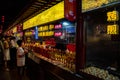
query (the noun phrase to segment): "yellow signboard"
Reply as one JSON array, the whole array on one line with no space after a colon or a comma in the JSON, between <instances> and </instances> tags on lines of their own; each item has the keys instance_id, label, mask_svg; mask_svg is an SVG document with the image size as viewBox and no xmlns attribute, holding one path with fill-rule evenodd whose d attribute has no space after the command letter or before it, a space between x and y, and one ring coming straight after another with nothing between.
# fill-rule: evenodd
<instances>
[{"instance_id":1,"label":"yellow signboard","mask_svg":"<svg viewBox=\"0 0 120 80\"><path fill-rule=\"evenodd\" d=\"M107 28L107 34L119 34L119 26L116 24L112 25L108 25Z\"/></svg>"},{"instance_id":2,"label":"yellow signboard","mask_svg":"<svg viewBox=\"0 0 120 80\"><path fill-rule=\"evenodd\" d=\"M15 33L17 32L17 27L15 27L12 29L14 34Z\"/></svg>"},{"instance_id":3,"label":"yellow signboard","mask_svg":"<svg viewBox=\"0 0 120 80\"><path fill-rule=\"evenodd\" d=\"M23 30L33 27L39 25L47 23L53 21L58 20L64 18L64 1L61 2L50 8L41 13L34 17L28 20L23 23Z\"/></svg>"},{"instance_id":4,"label":"yellow signboard","mask_svg":"<svg viewBox=\"0 0 120 80\"><path fill-rule=\"evenodd\" d=\"M49 29L51 30L54 29L54 25L49 25Z\"/></svg>"},{"instance_id":5,"label":"yellow signboard","mask_svg":"<svg viewBox=\"0 0 120 80\"><path fill-rule=\"evenodd\" d=\"M83 12L97 8L104 6L108 5L106 4L111 4L117 2L119 2L119 0L82 0L82 12Z\"/></svg>"},{"instance_id":6,"label":"yellow signboard","mask_svg":"<svg viewBox=\"0 0 120 80\"><path fill-rule=\"evenodd\" d=\"M54 31L45 31L43 32L39 32L38 35L39 37L52 36L54 35Z\"/></svg>"},{"instance_id":7,"label":"yellow signboard","mask_svg":"<svg viewBox=\"0 0 120 80\"><path fill-rule=\"evenodd\" d=\"M25 32L25 36L31 36L32 34L32 32Z\"/></svg>"},{"instance_id":8,"label":"yellow signboard","mask_svg":"<svg viewBox=\"0 0 120 80\"><path fill-rule=\"evenodd\" d=\"M108 19L107 17L107 21L118 21L119 19L119 12L117 11L111 11L113 12L108 12L107 15Z\"/></svg>"}]
</instances>

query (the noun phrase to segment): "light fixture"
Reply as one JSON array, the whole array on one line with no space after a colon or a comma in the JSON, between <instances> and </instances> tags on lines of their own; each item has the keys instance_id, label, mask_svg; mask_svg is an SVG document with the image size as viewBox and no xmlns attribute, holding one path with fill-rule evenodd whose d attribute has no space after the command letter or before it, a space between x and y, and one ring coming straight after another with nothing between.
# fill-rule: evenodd
<instances>
[{"instance_id":1,"label":"light fixture","mask_svg":"<svg viewBox=\"0 0 120 80\"><path fill-rule=\"evenodd\" d=\"M63 24L62 22L63 26L68 26L70 24L67 22L63 22Z\"/></svg>"}]
</instances>

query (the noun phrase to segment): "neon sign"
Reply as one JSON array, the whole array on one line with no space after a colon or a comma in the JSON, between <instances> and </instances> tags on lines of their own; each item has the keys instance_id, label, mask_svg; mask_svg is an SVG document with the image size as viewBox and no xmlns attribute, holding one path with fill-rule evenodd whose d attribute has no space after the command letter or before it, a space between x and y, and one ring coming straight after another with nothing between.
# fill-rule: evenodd
<instances>
[{"instance_id":1,"label":"neon sign","mask_svg":"<svg viewBox=\"0 0 120 80\"><path fill-rule=\"evenodd\" d=\"M60 24L57 25L56 24L54 28L57 29L61 29L62 27L62 25Z\"/></svg>"},{"instance_id":2,"label":"neon sign","mask_svg":"<svg viewBox=\"0 0 120 80\"><path fill-rule=\"evenodd\" d=\"M54 36L56 36L58 37L62 35L62 32L56 32L55 31Z\"/></svg>"},{"instance_id":3,"label":"neon sign","mask_svg":"<svg viewBox=\"0 0 120 80\"><path fill-rule=\"evenodd\" d=\"M116 24L112 25L108 25L107 28L107 34L119 34L119 26Z\"/></svg>"},{"instance_id":4,"label":"neon sign","mask_svg":"<svg viewBox=\"0 0 120 80\"><path fill-rule=\"evenodd\" d=\"M113 12L108 12L107 15L108 19L107 17L107 21L118 21L119 19L119 12L117 11L111 11Z\"/></svg>"}]
</instances>

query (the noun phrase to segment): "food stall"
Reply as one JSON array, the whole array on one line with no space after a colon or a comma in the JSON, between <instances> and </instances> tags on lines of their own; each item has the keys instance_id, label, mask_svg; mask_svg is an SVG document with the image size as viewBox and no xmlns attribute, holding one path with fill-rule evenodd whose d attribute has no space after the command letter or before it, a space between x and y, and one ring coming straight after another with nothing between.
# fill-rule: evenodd
<instances>
[{"instance_id":1,"label":"food stall","mask_svg":"<svg viewBox=\"0 0 120 80\"><path fill-rule=\"evenodd\" d=\"M81 76L77 74L76 75L75 66L75 61L76 51L75 53L76 47L75 41L76 39L76 21L75 6L73 6L75 3L75 1L71 2L67 1L62 1L48 9L39 14L35 16L30 19L26 20L23 24L24 38L23 38L26 43L25 42L25 46L29 48L30 52L27 56L31 59L30 62L35 65L34 68L42 68L43 72L45 72L45 76L48 75L47 77L51 77L52 79L59 80L63 79L70 80L83 80ZM69 5L72 5L71 8L67 7ZM68 5L65 5L66 2ZM70 9L71 9L73 10L70 11ZM40 67L35 67L38 66ZM40 72L35 72L38 73ZM70 12L69 14L69 10ZM28 68L30 69L32 68ZM65 74L67 75L64 75ZM71 77L68 77L69 76Z\"/></svg>"},{"instance_id":2,"label":"food stall","mask_svg":"<svg viewBox=\"0 0 120 80\"><path fill-rule=\"evenodd\" d=\"M24 35L23 39L26 41L25 45L29 48L30 52L27 56L31 59L30 60L29 66L33 66L29 68L29 71L32 71L34 75L37 74L41 73L49 76L49 78L57 80L65 79L66 80L82 80L86 79L93 80L119 80L119 55L120 51L119 42L120 38L119 37L119 18L118 18L120 10L119 9L119 4L120 2L117 0L104 0L100 1L96 0L82 0L82 5L81 3L80 5L81 1L76 0L78 2L74 2L75 0L64 0L53 6L48 9L45 10L39 14L27 20L23 21L23 27ZM80 9L80 6L82 6L82 9ZM39 72L40 70L38 69L43 69ZM74 6L77 5L76 7Z\"/></svg>"}]
</instances>

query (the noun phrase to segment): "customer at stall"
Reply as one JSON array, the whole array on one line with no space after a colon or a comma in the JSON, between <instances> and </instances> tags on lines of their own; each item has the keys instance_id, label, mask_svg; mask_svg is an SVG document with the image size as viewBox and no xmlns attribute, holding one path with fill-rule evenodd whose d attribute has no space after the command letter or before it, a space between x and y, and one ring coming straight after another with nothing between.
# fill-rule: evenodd
<instances>
[{"instance_id":1,"label":"customer at stall","mask_svg":"<svg viewBox=\"0 0 120 80\"><path fill-rule=\"evenodd\" d=\"M10 71L9 70L8 66L9 68L8 63L10 61L10 57L9 44L9 38L10 37L6 36L3 38L4 42L3 40L4 48L4 57L5 67L6 71Z\"/></svg>"},{"instance_id":2,"label":"customer at stall","mask_svg":"<svg viewBox=\"0 0 120 80\"><path fill-rule=\"evenodd\" d=\"M3 52L4 50L3 43L1 35L0 36L0 67L4 66L3 65Z\"/></svg>"},{"instance_id":3,"label":"customer at stall","mask_svg":"<svg viewBox=\"0 0 120 80\"><path fill-rule=\"evenodd\" d=\"M17 42L18 46L17 51L17 63L18 71L19 79L22 80L22 76L24 75L24 71L25 61L25 54L29 52L25 49L24 48L24 42L22 40L18 40Z\"/></svg>"},{"instance_id":4,"label":"customer at stall","mask_svg":"<svg viewBox=\"0 0 120 80\"><path fill-rule=\"evenodd\" d=\"M16 65L16 46L17 48L16 38L15 37L11 37L10 42L10 55L11 59L10 64L11 62L11 68L15 67Z\"/></svg>"}]
</instances>

